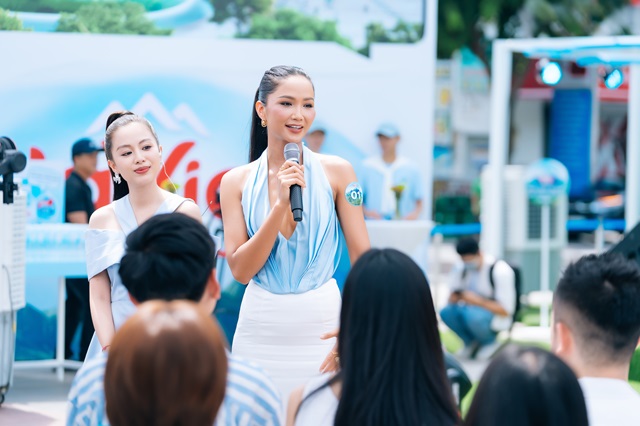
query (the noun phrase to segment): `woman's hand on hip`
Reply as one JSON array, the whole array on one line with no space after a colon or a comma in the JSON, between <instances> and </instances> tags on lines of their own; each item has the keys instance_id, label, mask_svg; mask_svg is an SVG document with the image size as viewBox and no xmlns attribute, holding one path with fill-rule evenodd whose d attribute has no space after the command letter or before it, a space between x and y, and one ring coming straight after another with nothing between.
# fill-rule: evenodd
<instances>
[{"instance_id":1,"label":"woman's hand on hip","mask_svg":"<svg viewBox=\"0 0 640 426\"><path fill-rule=\"evenodd\" d=\"M328 354L323 362L320 367L320 372L323 373L332 372L336 372L339 368L339 357L338 346L337 341L331 350ZM324 334L320 336L320 339L327 340L333 338L337 338L339 332L339 328Z\"/></svg>"}]
</instances>

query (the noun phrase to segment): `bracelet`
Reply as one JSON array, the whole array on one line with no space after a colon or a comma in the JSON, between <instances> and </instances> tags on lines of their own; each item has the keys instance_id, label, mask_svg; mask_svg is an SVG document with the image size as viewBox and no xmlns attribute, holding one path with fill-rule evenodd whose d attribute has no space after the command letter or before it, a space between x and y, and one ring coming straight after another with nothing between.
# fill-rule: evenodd
<instances>
[{"instance_id":1,"label":"bracelet","mask_svg":"<svg viewBox=\"0 0 640 426\"><path fill-rule=\"evenodd\" d=\"M108 344L110 345L106 345L102 347L102 352L104 352L112 345Z\"/></svg>"}]
</instances>

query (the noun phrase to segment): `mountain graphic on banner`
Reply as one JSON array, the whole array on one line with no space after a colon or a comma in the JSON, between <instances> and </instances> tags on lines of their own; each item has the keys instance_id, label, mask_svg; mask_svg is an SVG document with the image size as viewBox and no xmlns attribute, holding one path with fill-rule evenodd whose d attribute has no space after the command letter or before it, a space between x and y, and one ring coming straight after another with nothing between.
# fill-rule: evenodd
<instances>
[{"instance_id":1,"label":"mountain graphic on banner","mask_svg":"<svg viewBox=\"0 0 640 426\"><path fill-rule=\"evenodd\" d=\"M145 117L158 124L164 128L171 131L179 131L184 127L180 124L183 123L202 136L208 136L209 132L206 127L191 108L187 104L183 103L179 104L173 111L169 111L152 93L145 93L131 109L135 113ZM86 134L91 135L102 133L104 130L104 124L110 114L114 112L128 110L120 101L111 101L103 110L87 129Z\"/></svg>"}]
</instances>

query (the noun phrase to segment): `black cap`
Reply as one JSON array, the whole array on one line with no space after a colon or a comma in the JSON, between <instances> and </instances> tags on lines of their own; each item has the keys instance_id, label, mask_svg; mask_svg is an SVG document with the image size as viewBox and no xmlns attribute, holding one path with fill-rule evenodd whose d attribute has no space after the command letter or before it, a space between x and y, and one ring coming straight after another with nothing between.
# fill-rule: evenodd
<instances>
[{"instance_id":1,"label":"black cap","mask_svg":"<svg viewBox=\"0 0 640 426\"><path fill-rule=\"evenodd\" d=\"M72 147L72 158L78 155L96 152L105 150L101 147L94 144L92 140L87 138L83 138L75 142Z\"/></svg>"}]
</instances>

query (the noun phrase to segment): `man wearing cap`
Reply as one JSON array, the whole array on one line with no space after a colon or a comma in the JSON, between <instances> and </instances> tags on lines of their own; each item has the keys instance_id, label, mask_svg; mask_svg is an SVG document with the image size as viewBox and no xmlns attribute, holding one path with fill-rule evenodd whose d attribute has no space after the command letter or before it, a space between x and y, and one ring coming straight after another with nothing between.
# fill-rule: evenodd
<instances>
[{"instance_id":1,"label":"man wearing cap","mask_svg":"<svg viewBox=\"0 0 640 426\"><path fill-rule=\"evenodd\" d=\"M376 132L381 148L381 156L370 157L363 162L362 183L364 195L364 210L366 219L395 219L414 220L418 219L422 211L422 205L423 193L422 182L418 168L412 161L397 154L397 146L400 140L400 133L397 127L391 123L383 123Z\"/></svg>"},{"instance_id":2,"label":"man wearing cap","mask_svg":"<svg viewBox=\"0 0 640 426\"><path fill-rule=\"evenodd\" d=\"M89 218L95 209L92 197L92 191L86 180L96 172L97 164L97 153L104 150L89 139L83 138L73 144L72 151L73 169L66 181L65 188L65 219L66 223L88 224ZM69 359L72 355L71 343L77 328L81 326L79 359L83 360L94 332L89 303L89 286L87 278L66 278L66 285L67 297L66 301L65 330L65 358Z\"/></svg>"},{"instance_id":3,"label":"man wearing cap","mask_svg":"<svg viewBox=\"0 0 640 426\"><path fill-rule=\"evenodd\" d=\"M316 123L315 120L305 138L306 146L312 151L316 153L322 153L322 147L324 143L326 135L326 131L324 126L320 122Z\"/></svg>"}]
</instances>

